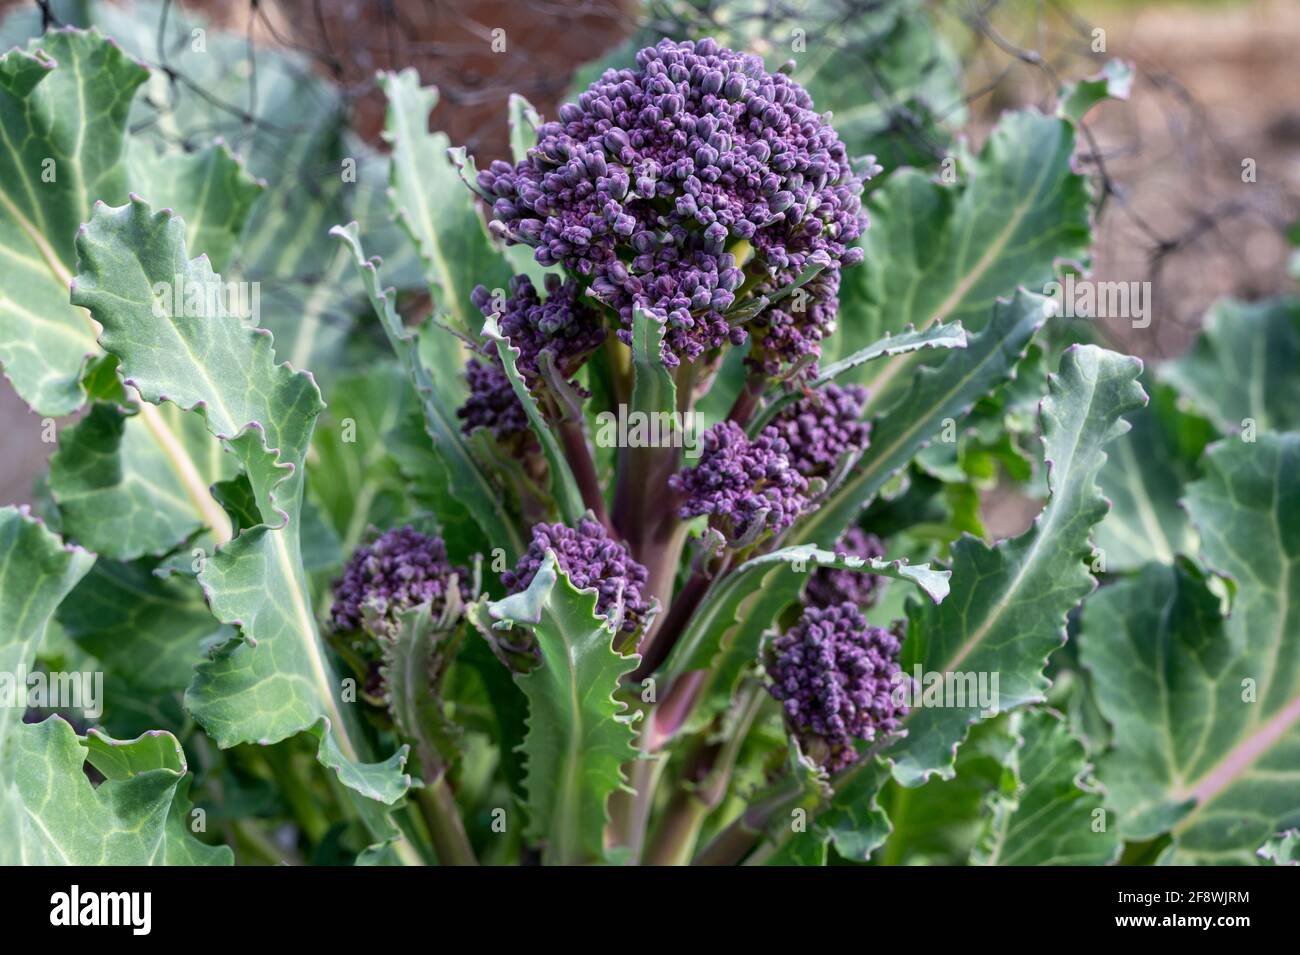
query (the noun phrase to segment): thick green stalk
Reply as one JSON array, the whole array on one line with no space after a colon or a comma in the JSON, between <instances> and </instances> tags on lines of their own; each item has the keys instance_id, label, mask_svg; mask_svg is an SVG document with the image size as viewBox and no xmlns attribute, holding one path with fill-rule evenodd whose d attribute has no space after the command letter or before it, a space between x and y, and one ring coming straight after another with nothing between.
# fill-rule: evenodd
<instances>
[{"instance_id":1,"label":"thick green stalk","mask_svg":"<svg viewBox=\"0 0 1300 955\"><path fill-rule=\"evenodd\" d=\"M440 864L446 866L478 866L478 861L465 829L455 798L447 782L446 774L442 773L432 782L417 789L417 798L425 822L428 828Z\"/></svg>"},{"instance_id":2,"label":"thick green stalk","mask_svg":"<svg viewBox=\"0 0 1300 955\"><path fill-rule=\"evenodd\" d=\"M725 742L721 744L710 742L708 732L698 741L684 768L676 790L661 820L646 856L647 865L685 865L690 863L704 822L721 804L729 788L740 747L747 736L764 701L764 696L758 686L751 686L742 696L738 715Z\"/></svg>"}]
</instances>

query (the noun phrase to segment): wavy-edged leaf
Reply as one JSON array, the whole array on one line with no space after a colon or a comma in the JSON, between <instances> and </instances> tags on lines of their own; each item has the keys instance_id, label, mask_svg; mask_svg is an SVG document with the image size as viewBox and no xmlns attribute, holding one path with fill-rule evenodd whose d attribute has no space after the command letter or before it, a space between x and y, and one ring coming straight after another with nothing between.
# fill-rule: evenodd
<instances>
[{"instance_id":1,"label":"wavy-edged leaf","mask_svg":"<svg viewBox=\"0 0 1300 955\"><path fill-rule=\"evenodd\" d=\"M339 376L326 391L329 407L314 431L312 446L314 473L317 469L324 479L308 483L308 497L322 505L325 516L340 539L342 553L349 556L362 541L368 526L391 527L405 514L404 481L393 446L394 436L412 415L419 414L407 374L391 360L380 363L363 373L349 373ZM420 429L424 444L428 436Z\"/></svg>"},{"instance_id":2,"label":"wavy-edged leaf","mask_svg":"<svg viewBox=\"0 0 1300 955\"><path fill-rule=\"evenodd\" d=\"M1127 100L1130 94L1135 73L1132 64L1116 59L1107 61L1096 75L1068 85L1062 90L1057 111L1059 115L1077 125L1094 106L1107 99Z\"/></svg>"},{"instance_id":3,"label":"wavy-edged leaf","mask_svg":"<svg viewBox=\"0 0 1300 955\"><path fill-rule=\"evenodd\" d=\"M274 332L278 353L295 368L310 368L324 387L339 369L363 367L376 352L369 341L353 334L356 315L364 312L364 293L347 256L326 233L332 223L359 219L373 250L386 257L389 279L405 290L422 285L420 265L399 225L392 223L386 194L389 159L351 133L351 109L338 85L315 67L309 55L280 45L250 44L243 28L222 29L200 11L154 0L139 0L127 7L99 3L78 11L77 22L92 22L137 59L161 61L188 82L175 82L162 69L153 70L131 114L132 146L194 150L218 137L240 151L251 174L267 186L251 209L249 226L227 266L218 261L215 250L190 240L191 251L207 251L226 279L261 283L259 325ZM193 210L172 203L151 181L134 177L134 188L159 205L170 205L189 222ZM192 42L200 29L205 43Z\"/></svg>"},{"instance_id":4,"label":"wavy-edged leaf","mask_svg":"<svg viewBox=\"0 0 1300 955\"><path fill-rule=\"evenodd\" d=\"M996 707L1000 712L1043 699L1049 683L1043 672L1048 656L1064 642L1066 614L1097 586L1086 563L1092 551L1089 538L1093 526L1103 518L1108 506L1095 482L1106 457L1102 446L1128 429L1121 416L1143 406L1146 396L1136 381L1142 362L1091 346L1073 346L1062 355L1059 374L1051 379L1041 412L1050 498L1031 528L1022 535L991 546L965 535L953 547L951 593L941 605L910 604L908 633L899 662L908 674L918 665L927 674L969 673L998 676ZM979 700L945 701L946 706L914 706L905 721L907 735L892 751L895 778L906 785L917 785L934 773L950 778L955 754L971 723L986 716Z\"/></svg>"},{"instance_id":5,"label":"wavy-edged leaf","mask_svg":"<svg viewBox=\"0 0 1300 955\"><path fill-rule=\"evenodd\" d=\"M822 367L818 376L808 386L815 389L837 380L853 370L875 359L927 349L950 349L966 347L967 337L959 321L921 331L908 328L895 335L888 335L842 359ZM784 394L768 404L750 426L750 434L757 434L781 409L800 399L800 393L792 391Z\"/></svg>"},{"instance_id":6,"label":"wavy-edged leaf","mask_svg":"<svg viewBox=\"0 0 1300 955\"><path fill-rule=\"evenodd\" d=\"M184 218L187 226L186 248L205 254L216 271L224 270L230 260L253 205L265 189L265 184L253 178L242 163L233 156L223 141L196 152L159 152L148 142L131 139L128 151L130 182L142 190L147 190L154 205L171 209Z\"/></svg>"},{"instance_id":7,"label":"wavy-edged leaf","mask_svg":"<svg viewBox=\"0 0 1300 955\"><path fill-rule=\"evenodd\" d=\"M237 466L208 432L201 417L169 404L149 413L130 415L115 405L100 402L93 405L88 415L59 435L59 450L51 457L49 487L60 512L64 534L104 556L120 560L165 554L206 526L212 507L208 487L234 476Z\"/></svg>"},{"instance_id":8,"label":"wavy-edged leaf","mask_svg":"<svg viewBox=\"0 0 1300 955\"><path fill-rule=\"evenodd\" d=\"M523 162L527 157L528 151L537 143L537 130L542 122L542 117L526 98L516 93L511 93L508 98L508 110L511 153L515 163Z\"/></svg>"},{"instance_id":9,"label":"wavy-edged leaf","mask_svg":"<svg viewBox=\"0 0 1300 955\"><path fill-rule=\"evenodd\" d=\"M377 260L366 260L355 222L345 227L335 226L330 232L350 248L374 308L397 356L404 363L420 397L427 429L446 474L448 504L454 500L470 514L491 546L503 548L509 560L515 560L524 550L524 542L500 490L480 466L460 432L453 405L446 394L446 389L455 387L460 377L459 368L450 379L445 367L442 374L435 374L429 362L439 354L460 356L447 346L460 344L450 332L428 321L417 333L408 332L394 308L394 290L382 288Z\"/></svg>"},{"instance_id":10,"label":"wavy-edged leaf","mask_svg":"<svg viewBox=\"0 0 1300 955\"><path fill-rule=\"evenodd\" d=\"M676 413L677 409L676 386L672 375L662 361L662 344L666 329L664 324L638 307L634 307L632 342L632 363L634 378L630 410L653 416ZM655 416L645 420L658 420Z\"/></svg>"},{"instance_id":11,"label":"wavy-edged leaf","mask_svg":"<svg viewBox=\"0 0 1300 955\"><path fill-rule=\"evenodd\" d=\"M1196 536L1179 501L1182 488L1195 476L1199 457L1216 435L1208 420L1179 408L1176 393L1166 385L1150 387L1151 401L1146 408L1129 416L1132 430L1115 441L1099 480L1113 506L1097 529L1095 542L1104 555L1106 572L1133 571L1151 559L1170 564L1176 555L1196 553Z\"/></svg>"},{"instance_id":12,"label":"wavy-edged leaf","mask_svg":"<svg viewBox=\"0 0 1300 955\"><path fill-rule=\"evenodd\" d=\"M135 92L148 72L96 31L58 30L32 41L27 51L14 49L0 57L0 183L0 255L6 280L0 290L0 365L20 396L41 415L60 416L76 410L84 400L79 381L87 357L98 354L93 327L86 313L68 304L67 291L75 262L74 239L94 200L122 201L127 189L124 143L126 122Z\"/></svg>"},{"instance_id":13,"label":"wavy-edged leaf","mask_svg":"<svg viewBox=\"0 0 1300 955\"><path fill-rule=\"evenodd\" d=\"M186 861L205 864L231 863L230 849L202 846L184 828L186 767L179 743L168 733L155 732L129 742L112 740L93 730L82 742L68 723L56 716L34 726L22 723L23 708L7 704L0 707L0 864L142 865ZM94 556L77 547L67 547L38 521L15 508L0 508L0 672L12 680L32 665L55 609L93 565ZM82 769L88 760L107 777L96 789Z\"/></svg>"},{"instance_id":14,"label":"wavy-edged leaf","mask_svg":"<svg viewBox=\"0 0 1300 955\"><path fill-rule=\"evenodd\" d=\"M613 695L622 677L636 667L639 656L618 654L611 645L617 634L609 620L595 616L596 592L576 589L558 566L554 553L549 551L527 590L495 602L480 601L469 609L471 620L485 633L493 629L528 628L540 649L540 664L515 679L529 701L528 729L521 749L526 761L525 789L530 818L530 836L544 841L548 861L563 864L597 860L604 856L603 831L608 820L609 796L626 785L621 766L635 758L633 717Z\"/></svg>"},{"instance_id":15,"label":"wavy-edged leaf","mask_svg":"<svg viewBox=\"0 0 1300 955\"><path fill-rule=\"evenodd\" d=\"M23 510L0 506L0 672L11 677L34 662L49 622L62 600L89 571L96 556L76 546L67 546L40 521ZM12 726L21 722L24 708L0 705L0 745L4 745Z\"/></svg>"},{"instance_id":16,"label":"wavy-edged leaf","mask_svg":"<svg viewBox=\"0 0 1300 955\"><path fill-rule=\"evenodd\" d=\"M481 334L494 344L506 375L529 421L541 447L548 466L551 498L556 502L563 522L576 527L586 509L578 486L558 438L545 418L517 367L517 360L521 352L501 334L495 314L484 319Z\"/></svg>"},{"instance_id":17,"label":"wavy-edged leaf","mask_svg":"<svg viewBox=\"0 0 1300 955\"><path fill-rule=\"evenodd\" d=\"M1085 607L1081 645L1099 707L1114 729L1111 750L1099 759L1099 772L1126 838L1142 841L1170 831L1174 839L1161 860L1197 864L1253 863L1257 848L1300 810L1300 548L1300 435L1261 435L1255 444L1230 439L1212 448L1203 460L1204 478L1188 488L1186 506L1201 537L1202 553L1210 567L1235 579L1237 590L1227 619L1209 578L1186 560L1169 567L1151 563L1136 576L1103 590Z\"/></svg>"},{"instance_id":18,"label":"wavy-edged leaf","mask_svg":"<svg viewBox=\"0 0 1300 955\"><path fill-rule=\"evenodd\" d=\"M159 692L181 692L190 684L195 666L202 660L207 646L224 643L236 635L233 629L214 620L195 581L178 574L163 578L154 573L155 561L119 562L100 558L59 609L57 618L67 635L114 674L141 689Z\"/></svg>"},{"instance_id":19,"label":"wavy-edged leaf","mask_svg":"<svg viewBox=\"0 0 1300 955\"><path fill-rule=\"evenodd\" d=\"M199 578L216 619L239 627L244 639L221 645L198 669L186 695L187 707L223 749L240 743L271 743L308 730L319 739L318 758L361 796L391 805L405 793L410 779L402 773L404 749L380 764L365 764L364 745L341 698L341 689L316 627L300 545L304 465L314 423L324 405L311 375L276 363L270 334L229 315L176 315L152 293L153 285L180 275L203 286L220 281L203 257L187 261L184 223L165 211L154 214L142 199L116 209L100 204L76 241L81 269L73 289L74 302L89 308L103 328L100 343L119 358L124 378L149 403L170 400L184 409L201 408L207 427L240 462L251 486L262 523L244 531L206 560Z\"/></svg>"},{"instance_id":20,"label":"wavy-edged leaf","mask_svg":"<svg viewBox=\"0 0 1300 955\"><path fill-rule=\"evenodd\" d=\"M946 418L959 419L980 399L1013 374L1031 339L1049 315L1047 299L1021 290L1008 302L998 302L984 330L968 337L966 348L951 351L940 365L919 369L908 394L888 413L877 417L872 424L871 442L853 469L819 507L796 522L785 539L789 544L837 540L894 474L906 467L918 451L935 439L942 429Z\"/></svg>"},{"instance_id":21,"label":"wavy-edged leaf","mask_svg":"<svg viewBox=\"0 0 1300 955\"><path fill-rule=\"evenodd\" d=\"M1071 167L1075 136L1071 122L1027 110L1003 115L978 156L960 166L954 186L936 182L921 172L905 169L893 174L865 203L873 224L859 241L866 254L862 264L845 272L840 294L841 306L836 356L846 355L887 332L911 326L921 330L959 318L970 331L981 331L998 299L1012 294L1019 286L1040 292L1051 279L1060 258L1087 264L1091 202L1087 180ZM872 385L869 408L874 411L888 407L900 394L917 356L903 355L871 367L861 380Z\"/></svg>"},{"instance_id":22,"label":"wavy-edged leaf","mask_svg":"<svg viewBox=\"0 0 1300 955\"><path fill-rule=\"evenodd\" d=\"M1261 860L1274 865L1300 866L1300 830L1291 829L1272 838L1259 849L1257 854Z\"/></svg>"},{"instance_id":23,"label":"wavy-edged leaf","mask_svg":"<svg viewBox=\"0 0 1300 955\"><path fill-rule=\"evenodd\" d=\"M179 742L169 733L155 731L132 741L115 741L92 730L83 743L69 724L56 716L40 724L20 727L4 756L10 767L0 803L0 863L8 865L231 865L234 860L230 848L207 846L195 840L188 830L187 767ZM98 787L92 786L82 768L88 761L107 778Z\"/></svg>"},{"instance_id":24,"label":"wavy-edged leaf","mask_svg":"<svg viewBox=\"0 0 1300 955\"><path fill-rule=\"evenodd\" d=\"M1192 407L1205 416L1224 434L1231 434L1246 428L1246 419L1252 419L1256 431L1283 431L1300 429L1300 343L1300 298L1281 298L1255 303L1245 303L1229 300L1218 302L1207 313L1201 333L1193 347L1180 358L1161 367L1160 378L1172 385Z\"/></svg>"},{"instance_id":25,"label":"wavy-edged leaf","mask_svg":"<svg viewBox=\"0 0 1300 955\"><path fill-rule=\"evenodd\" d=\"M425 783L433 783L455 756L460 729L448 716L440 693L442 676L460 638L460 629L432 616L430 607L427 603L402 614L396 632L384 642L382 670L389 711L403 738L413 741Z\"/></svg>"},{"instance_id":26,"label":"wavy-edged leaf","mask_svg":"<svg viewBox=\"0 0 1300 955\"><path fill-rule=\"evenodd\" d=\"M230 537L230 526L220 508L213 507L209 486L234 476L235 464L208 433L201 418L171 405L157 409L146 405L129 415L112 406L97 404L85 419L60 434L60 449L51 460L50 489L59 507L65 533L104 556L120 560L165 554L203 528L210 528L220 541ZM188 218L187 247L213 251L217 260L227 259L243 228L250 206L262 188L221 143L194 153L156 154L151 144L133 144L128 165L134 181L147 182L164 203ZM225 290L193 289L171 277L164 279L170 294L186 305L191 294ZM117 368L111 358L103 364Z\"/></svg>"},{"instance_id":27,"label":"wavy-edged leaf","mask_svg":"<svg viewBox=\"0 0 1300 955\"><path fill-rule=\"evenodd\" d=\"M879 803L879 794L884 783L889 777L889 766L883 759L873 759L835 788L828 806L815 820L816 828L827 833L831 844L843 858L864 863L888 838L892 830L890 819Z\"/></svg>"},{"instance_id":28,"label":"wavy-edged leaf","mask_svg":"<svg viewBox=\"0 0 1300 955\"><path fill-rule=\"evenodd\" d=\"M992 796L986 808L986 827L971 859L975 864L1007 866L1102 865L1116 861L1122 846L1117 828L1107 824L1102 797L1089 771L1084 747L1070 732L1068 722L1050 710L1037 708L1010 714L1009 731L1017 738L1005 764L1006 788Z\"/></svg>"},{"instance_id":29,"label":"wavy-edged leaf","mask_svg":"<svg viewBox=\"0 0 1300 955\"><path fill-rule=\"evenodd\" d=\"M429 117L439 97L436 87L420 87L418 71L410 67L398 73L382 72L378 81L389 102L384 137L392 147L390 198L394 215L400 219L415 244L436 304L450 315L461 330L471 335L476 332L482 319L469 298L474 286L482 284L489 288L506 288L511 272L502 254L492 245L472 195L446 154L451 144L445 134L428 132Z\"/></svg>"},{"instance_id":30,"label":"wavy-edged leaf","mask_svg":"<svg viewBox=\"0 0 1300 955\"><path fill-rule=\"evenodd\" d=\"M973 848L986 826L987 801L1002 785L1016 740L1008 730L1009 715L1005 717L984 721L975 725L957 754L955 777L948 780L933 777L920 787L906 787L891 778L883 786L879 799L890 820L891 831L887 840L871 858L878 865L960 865L968 862Z\"/></svg>"}]
</instances>

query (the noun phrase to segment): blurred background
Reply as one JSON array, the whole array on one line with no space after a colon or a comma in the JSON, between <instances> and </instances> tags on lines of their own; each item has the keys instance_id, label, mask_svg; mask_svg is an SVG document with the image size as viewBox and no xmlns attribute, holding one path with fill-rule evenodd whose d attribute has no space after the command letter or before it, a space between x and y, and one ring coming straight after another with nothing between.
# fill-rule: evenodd
<instances>
[{"instance_id":1,"label":"blurred background","mask_svg":"<svg viewBox=\"0 0 1300 955\"><path fill-rule=\"evenodd\" d=\"M1148 329L1099 325L1109 345L1153 361L1176 356L1189 345L1209 304L1225 295L1250 300L1293 289L1294 224L1300 217L1300 4L1297 0L1141 2L1134 0L954 0L912 4L919 12L894 14L895 0L650 0L510 0L238 0L104 4L0 0L0 47L7 48L47 24L98 22L99 7L129 18L143 33L136 47L148 51L150 30L160 38L150 64L164 68L172 93L197 96L228 119L222 131L238 147L267 132L259 107L259 53L276 50L338 91L331 101L301 99L302 114L341 107L355 136L381 150L384 104L373 79L377 69L413 67L442 94L432 122L475 155L479 166L509 155L508 96L522 93L543 116L551 116L577 82L661 36L738 35L773 68L786 58L821 60L818 77L833 73L848 111L836 110L836 125L851 124L860 141L879 145L882 164L931 166L964 141L977 149L995 118L1008 108L1051 105L1062 82L1093 74L1108 57L1131 61L1136 68L1129 100L1105 103L1089 114L1077 164L1092 172L1104 193L1094 237L1093 275L1099 280L1151 281L1154 319ZM56 445L43 441L43 423L0 380L0 502L29 503L35 477ZM161 38L169 21L195 15L242 39L247 53L236 77L224 77L220 90L169 62ZM996 497L987 504L990 532L1010 532L1022 518L1010 512L999 517ZM309 155L287 177L307 190L314 173ZM908 19L925 15L924 35ZM1247 160L1255 181L1242 181Z\"/></svg>"}]
</instances>

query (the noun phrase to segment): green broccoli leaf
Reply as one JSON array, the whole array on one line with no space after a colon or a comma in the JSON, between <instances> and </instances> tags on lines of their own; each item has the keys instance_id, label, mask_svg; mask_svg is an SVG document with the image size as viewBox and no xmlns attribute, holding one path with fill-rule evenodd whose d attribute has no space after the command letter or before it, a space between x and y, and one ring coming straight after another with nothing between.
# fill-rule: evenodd
<instances>
[{"instance_id":1,"label":"green broccoli leaf","mask_svg":"<svg viewBox=\"0 0 1300 955\"><path fill-rule=\"evenodd\" d=\"M1067 721L1050 710L1036 708L1011 714L1008 728L1017 743L1010 751L1004 768L1005 788L991 794L985 804L985 828L971 858L974 864L1012 866L1077 865L1103 865L1116 861L1122 848L1117 828L1109 825L1100 792L1088 772L1083 745L1071 735Z\"/></svg>"},{"instance_id":2,"label":"green broccoli leaf","mask_svg":"<svg viewBox=\"0 0 1300 955\"><path fill-rule=\"evenodd\" d=\"M524 410L546 458L550 480L551 499L555 501L563 522L575 527L586 509L581 494L558 437L542 413L517 366L520 350L512 345L501 333L495 315L486 318L482 327L482 336L495 346L506 375L518 399Z\"/></svg>"},{"instance_id":3,"label":"green broccoli leaf","mask_svg":"<svg viewBox=\"0 0 1300 955\"><path fill-rule=\"evenodd\" d=\"M317 629L301 548L302 498L305 459L315 420L324 405L311 375L276 364L270 334L227 314L179 314L153 291L158 283L173 283L177 275L206 289L221 281L204 258L187 260L184 223L165 210L154 214L143 200L116 209L99 203L76 243L81 269L73 289L73 302L88 308L103 328L101 344L118 358L124 376L148 403L170 401L185 409L201 409L207 428L237 458L250 484L262 523L244 530L205 561L199 578L215 617L240 629L243 638L218 647L198 669L185 697L188 709L223 749L241 743L272 743L309 730L319 741L318 758L362 798L355 801L381 843L399 838L395 828L375 823L384 816L360 804L371 799L390 807L404 795L410 780L402 771L404 748L382 763L366 763L366 749Z\"/></svg>"},{"instance_id":4,"label":"green broccoli leaf","mask_svg":"<svg viewBox=\"0 0 1300 955\"><path fill-rule=\"evenodd\" d=\"M844 273L839 330L832 340L827 358L846 356L869 342L910 325L921 331L958 318L973 333L985 328L999 298L1012 295L1019 286L1041 293L1062 259L1087 264L1092 199L1086 178L1073 170L1074 127L1063 119L1028 111L1004 114L978 156L960 164L949 156L954 183L936 182L920 171L899 170L865 202L872 224L860 241L866 259ZM879 411L898 401L917 359L907 354L867 368L859 379L871 385L870 411Z\"/></svg>"},{"instance_id":5,"label":"green broccoli leaf","mask_svg":"<svg viewBox=\"0 0 1300 955\"><path fill-rule=\"evenodd\" d=\"M1048 315L1047 299L1021 291L1010 301L997 304L985 330L968 337L966 348L951 350L939 366L920 368L906 397L895 408L873 420L870 444L849 474L814 511L798 519L785 538L788 544L836 541L892 477L908 465L917 452L942 435L947 419L959 420L981 398L1009 376Z\"/></svg>"},{"instance_id":6,"label":"green broccoli leaf","mask_svg":"<svg viewBox=\"0 0 1300 955\"><path fill-rule=\"evenodd\" d=\"M181 692L192 682L194 668L203 658L206 647L228 642L235 634L233 629L214 620L194 579L183 576L159 577L155 572L157 561L118 562L101 557L58 610L57 618L68 636L118 677L140 691Z\"/></svg>"},{"instance_id":7,"label":"green broccoli leaf","mask_svg":"<svg viewBox=\"0 0 1300 955\"><path fill-rule=\"evenodd\" d=\"M96 199L121 202L127 194L126 164L123 160L126 121L135 91L148 76L147 70L96 31L55 31L31 42L27 51L15 49L0 57L0 179L7 183L0 195L0 247L11 279L0 293L0 365L21 397L41 415L60 416L76 410L85 399L79 381L88 358L99 354L94 328L85 312L68 304L67 292L75 264L74 237Z\"/></svg>"},{"instance_id":8,"label":"green broccoli leaf","mask_svg":"<svg viewBox=\"0 0 1300 955\"><path fill-rule=\"evenodd\" d=\"M1170 564L1178 554L1195 554L1197 546L1196 536L1178 500L1183 486L1195 476L1198 461L1207 444L1216 436L1211 424L1199 415L1179 409L1176 393L1167 385L1157 385L1151 390L1151 403L1128 417L1133 429L1115 441L1099 480L1112 502L1112 508L1097 529L1096 543L1104 558L1104 570L1111 572L1133 571L1151 559Z\"/></svg>"},{"instance_id":9,"label":"green broccoli leaf","mask_svg":"<svg viewBox=\"0 0 1300 955\"><path fill-rule=\"evenodd\" d=\"M990 692L995 675L998 680L993 707L1000 712L1043 699L1049 683L1042 673L1048 657L1065 639L1066 614L1097 586L1086 565L1093 552L1088 536L1107 511L1107 504L1095 482L1106 457L1102 446L1128 429L1121 416L1142 406L1147 398L1136 381L1142 363L1092 346L1076 346L1066 351L1042 405L1042 423L1051 497L1032 527L1019 537L991 546L966 535L953 546L951 593L942 604L910 604L908 633L899 662L909 676L917 666L927 675L974 675L986 679ZM935 772L948 779L953 774L953 758L971 723L990 716L979 699L959 698L937 706L913 706L906 719L907 736L892 750L895 777L906 785L918 785Z\"/></svg>"},{"instance_id":10,"label":"green broccoli leaf","mask_svg":"<svg viewBox=\"0 0 1300 955\"><path fill-rule=\"evenodd\" d=\"M231 864L230 849L199 844L188 830L187 770L181 746L170 733L154 732L129 742L113 740L93 730L81 741L69 723L55 716L35 725L23 724L23 705L14 696L17 682L32 664L55 609L91 567L95 557L77 547L67 547L38 521L11 507L0 508L0 672L9 680L0 707L0 865L67 865ZM94 788L82 769L88 761L107 778Z\"/></svg>"},{"instance_id":11,"label":"green broccoli leaf","mask_svg":"<svg viewBox=\"0 0 1300 955\"><path fill-rule=\"evenodd\" d=\"M559 567L553 552L549 551L527 590L496 602L481 601L469 608L470 619L482 631L521 628L532 634L540 653L540 663L515 679L529 702L528 728L522 748L526 762L525 788L530 819L530 836L544 841L546 858L550 863L568 864L601 860L604 854L603 831L608 819L609 796L626 786L622 766L635 758L633 718L613 695L622 677L636 667L638 656L625 656L612 649L616 631L609 620L595 616L596 595L594 590L577 590Z\"/></svg>"},{"instance_id":12,"label":"green broccoli leaf","mask_svg":"<svg viewBox=\"0 0 1300 955\"><path fill-rule=\"evenodd\" d=\"M336 226L330 231L351 249L374 308L399 359L405 363L421 401L427 430L446 475L446 492L437 486L436 494L451 510L438 510L440 520L458 520L457 511L463 510L475 521L489 546L501 547L511 561L517 558L526 548L503 495L471 451L471 447L463 437L455 417L455 399L446 392L460 380L460 351L445 347L450 333L428 321L415 334L406 329L393 304L394 290L381 288L378 261L365 259L355 223L345 227ZM455 363L454 371L447 362Z\"/></svg>"},{"instance_id":13,"label":"green broccoli leaf","mask_svg":"<svg viewBox=\"0 0 1300 955\"><path fill-rule=\"evenodd\" d=\"M428 132L428 118L439 98L436 87L420 87L418 72L411 67L398 73L380 73L379 83L389 101L384 138L393 147L390 197L393 213L402 223L416 247L437 308L445 312L461 332L476 335L482 320L469 295L479 283L490 289L506 287L512 272L503 257L490 241L472 195L448 157L449 141L445 134Z\"/></svg>"},{"instance_id":14,"label":"green broccoli leaf","mask_svg":"<svg viewBox=\"0 0 1300 955\"><path fill-rule=\"evenodd\" d=\"M1300 430L1300 377L1295 373L1300 364L1300 298L1280 298L1257 303L1244 303L1228 300L1217 302L1205 316L1202 332L1191 349L1180 358L1161 367L1160 379L1172 385L1193 409L1208 418L1222 434L1232 434L1251 425L1256 432Z\"/></svg>"},{"instance_id":15,"label":"green broccoli leaf","mask_svg":"<svg viewBox=\"0 0 1300 955\"><path fill-rule=\"evenodd\" d=\"M1230 438L1212 448L1204 459L1204 478L1188 487L1186 504L1209 566L1234 580L1237 590L1227 617L1212 579L1186 560L1171 567L1150 563L1138 575L1103 590L1085 607L1081 640L1083 664L1092 671L1097 704L1114 729L1111 750L1099 760L1099 773L1126 839L1145 840L1169 832L1173 838L1161 861L1196 864L1253 863L1257 849L1300 811L1295 767L1300 759L1300 601L1300 434L1262 435L1256 444Z\"/></svg>"}]
</instances>

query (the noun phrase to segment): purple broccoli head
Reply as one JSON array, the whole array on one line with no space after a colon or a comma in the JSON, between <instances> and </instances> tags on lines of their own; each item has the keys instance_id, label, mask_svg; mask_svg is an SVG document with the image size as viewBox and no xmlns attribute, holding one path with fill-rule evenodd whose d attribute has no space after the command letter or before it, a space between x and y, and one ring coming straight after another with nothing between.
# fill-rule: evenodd
<instances>
[{"instance_id":1,"label":"purple broccoli head","mask_svg":"<svg viewBox=\"0 0 1300 955\"><path fill-rule=\"evenodd\" d=\"M781 73L768 73L758 57L732 52L706 39L679 43L667 40L638 52L633 69L608 70L575 102L561 106L558 121L543 124L527 159L513 166L499 160L479 173L478 185L493 201L493 232L533 247L539 264L560 264L574 274L590 277L592 292L621 315L623 340L629 341L634 305L665 325L664 361L673 365L747 336L726 317L749 273L772 290L787 286L813 264L824 269L822 304L833 314L838 268L861 259L861 251L851 246L866 224L860 201L862 183L850 166L845 147L802 87ZM765 348L780 360L793 360L821 337L821 330L764 336ZM830 321L824 310L799 312L798 323Z\"/></svg>"},{"instance_id":2,"label":"purple broccoli head","mask_svg":"<svg viewBox=\"0 0 1300 955\"><path fill-rule=\"evenodd\" d=\"M878 575L854 570L821 567L811 575L806 588L806 600L809 605L823 608L848 602L864 610L875 604L884 579ZM866 559L883 557L885 552L881 539L854 526L846 532L834 549L837 554L859 557Z\"/></svg>"},{"instance_id":3,"label":"purple broccoli head","mask_svg":"<svg viewBox=\"0 0 1300 955\"><path fill-rule=\"evenodd\" d=\"M386 532L370 544L358 548L346 564L342 577L335 584L331 618L334 629L341 632L363 630L379 637L391 635L403 611L429 602L435 619L446 604L452 588L460 585L451 578L456 574L460 582L466 579L464 570L450 565L443 539L425 535L408 526Z\"/></svg>"},{"instance_id":4,"label":"purple broccoli head","mask_svg":"<svg viewBox=\"0 0 1300 955\"><path fill-rule=\"evenodd\" d=\"M708 514L711 525L723 533L730 542L750 541L765 532L778 533L788 527L807 505L807 480L790 464L788 444L773 428L766 428L752 441L735 422L724 421L711 428L702 436L700 461L693 467L670 477L669 486L686 498L679 511L683 519Z\"/></svg>"},{"instance_id":5,"label":"purple broccoli head","mask_svg":"<svg viewBox=\"0 0 1300 955\"><path fill-rule=\"evenodd\" d=\"M613 612L621 599L623 607L622 629L628 633L637 631L647 619L651 606L641 593L648 579L647 569L634 560L623 545L609 536L601 523L591 519L582 519L575 530L561 523L540 523L533 526L530 544L514 569L503 574L502 583L511 594L527 590L549 550L554 552L560 567L576 588L597 590L596 612L604 616Z\"/></svg>"},{"instance_id":6,"label":"purple broccoli head","mask_svg":"<svg viewBox=\"0 0 1300 955\"><path fill-rule=\"evenodd\" d=\"M806 754L832 773L843 769L857 761L856 739L870 744L897 731L908 708L895 700L900 640L895 632L869 625L858 608L846 602L833 607L806 609L797 625L772 641L766 666L770 694L783 704L787 723L799 739Z\"/></svg>"},{"instance_id":7,"label":"purple broccoli head","mask_svg":"<svg viewBox=\"0 0 1300 955\"><path fill-rule=\"evenodd\" d=\"M805 477L829 477L835 465L846 452L865 449L869 442L870 424L861 420L867 393L866 389L857 385L840 386L828 384L781 411L770 426L785 440L790 449L788 455L794 467Z\"/></svg>"}]
</instances>

